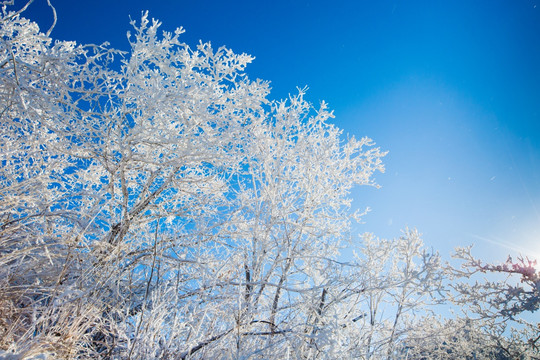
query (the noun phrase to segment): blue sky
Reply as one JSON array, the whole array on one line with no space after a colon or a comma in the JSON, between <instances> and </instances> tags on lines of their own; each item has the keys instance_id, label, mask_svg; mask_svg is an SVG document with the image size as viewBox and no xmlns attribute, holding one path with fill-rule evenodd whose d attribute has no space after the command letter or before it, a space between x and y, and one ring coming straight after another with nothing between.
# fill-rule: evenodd
<instances>
[{"instance_id":1,"label":"blue sky","mask_svg":"<svg viewBox=\"0 0 540 360\"><path fill-rule=\"evenodd\" d=\"M297 87L309 86L308 96L314 104L324 99L336 113L335 123L348 134L372 137L382 149L390 151L385 161L387 172L376 176L381 189L360 188L353 193L357 207L371 206L372 211L355 230L373 232L380 236L395 237L404 226L416 227L423 233L425 242L447 257L455 246L475 244L475 254L488 260L505 261L507 254L521 254L540 258L540 0L452 1L299 1L264 1L98 0L88 1L52 0L58 14L58 22L52 34L56 38L87 43L110 42L113 47L127 49L126 31L130 30L129 18L138 19L142 10L150 10L150 16L163 21L163 30L185 27L184 41L193 46L201 39L253 55L257 58L247 69L249 76L271 81L274 99L285 97ZM46 30L53 21L45 0L35 0L26 14Z\"/></svg>"}]
</instances>

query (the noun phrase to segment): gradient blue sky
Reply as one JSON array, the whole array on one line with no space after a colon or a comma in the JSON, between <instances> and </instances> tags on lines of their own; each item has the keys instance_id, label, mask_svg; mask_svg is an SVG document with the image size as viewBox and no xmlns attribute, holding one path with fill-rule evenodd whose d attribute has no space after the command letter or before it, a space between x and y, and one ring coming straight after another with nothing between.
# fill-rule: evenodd
<instances>
[{"instance_id":1,"label":"gradient blue sky","mask_svg":"<svg viewBox=\"0 0 540 360\"><path fill-rule=\"evenodd\" d=\"M308 98L315 104L325 99L335 111L335 123L347 133L373 138L381 148L390 151L385 161L387 172L376 176L381 189L361 188L354 192L355 205L370 206L372 211L356 230L373 232L380 236L395 237L404 226L417 227L424 235L424 241L447 257L455 246L475 244L475 254L487 260L504 261L508 253L540 258L540 0L448 1L299 1L270 1L94 0L90 1L52 0L58 14L58 22L52 34L56 38L86 43L110 42L116 48L127 49L126 31L130 30L129 18L138 19L142 10L150 10L150 16L161 20L166 31L182 26L187 30L183 41L194 46L200 39L254 55L257 60L246 69L251 78L270 80L273 88L272 98L283 98L297 87L309 86ZM26 14L46 30L53 21L45 0L35 0Z\"/></svg>"}]
</instances>

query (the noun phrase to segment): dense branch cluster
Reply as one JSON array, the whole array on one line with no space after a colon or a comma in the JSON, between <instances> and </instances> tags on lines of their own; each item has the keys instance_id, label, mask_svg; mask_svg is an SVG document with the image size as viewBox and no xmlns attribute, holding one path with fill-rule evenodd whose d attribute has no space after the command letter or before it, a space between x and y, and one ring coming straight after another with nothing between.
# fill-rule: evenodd
<instances>
[{"instance_id":1,"label":"dense branch cluster","mask_svg":"<svg viewBox=\"0 0 540 360\"><path fill-rule=\"evenodd\" d=\"M350 223L362 217L351 211L350 190L357 185L375 186L373 174L384 169L381 161L385 154L368 138L343 137L342 131L328 121L333 117L324 102L316 109L304 99L304 89L282 101L269 101L269 83L250 80L243 71L253 57L201 42L194 50L180 40L183 30L159 33L160 23L144 14L129 36L131 48L127 53L102 45L84 45L54 40L34 23L3 6L0 29L0 358L205 359L288 359L511 358L538 354L533 325L519 319L519 313L538 310L538 272L526 264L499 268L477 264L475 270L519 273L532 290L489 283L473 284L457 281L466 273L449 269L435 252L425 251L418 231L406 229L398 239L385 240L366 233L359 242L351 242ZM472 310L478 317L438 318L433 311L450 298ZM356 251L346 262L340 252L351 245ZM510 331L506 324L519 321L521 326ZM462 258L469 262L470 250L462 250Z\"/></svg>"}]
</instances>

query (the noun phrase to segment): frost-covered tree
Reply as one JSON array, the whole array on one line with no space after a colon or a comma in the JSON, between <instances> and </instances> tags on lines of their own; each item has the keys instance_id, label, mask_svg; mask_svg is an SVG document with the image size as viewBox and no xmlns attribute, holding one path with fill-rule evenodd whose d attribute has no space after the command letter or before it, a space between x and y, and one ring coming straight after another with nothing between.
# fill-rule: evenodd
<instances>
[{"instance_id":1,"label":"frost-covered tree","mask_svg":"<svg viewBox=\"0 0 540 360\"><path fill-rule=\"evenodd\" d=\"M25 356L48 351L60 357L198 358L284 352L304 335L307 294L320 286L314 277L322 264L335 259L349 222L347 193L356 184L373 184L370 175L383 169L380 160L383 155L368 139L343 141L341 132L327 121L331 114L323 103L318 111L303 99L303 91L284 102L267 101L268 84L249 80L242 72L252 57L202 43L194 50L180 41L181 31L158 34L159 23L144 15L129 36L132 50L127 54L104 45L78 45L52 39L31 22L4 6L1 21L1 214L1 347Z\"/></svg>"},{"instance_id":2,"label":"frost-covered tree","mask_svg":"<svg viewBox=\"0 0 540 360\"><path fill-rule=\"evenodd\" d=\"M236 359L365 359L442 358L449 354L465 357L494 352L470 350L483 339L498 339L510 350L523 343L509 339L505 333L459 318L451 321L434 317L432 306L444 300L446 272L437 253L425 250L417 230L406 230L398 239L386 240L367 234L353 242L349 226L364 214L351 208L350 191L356 185L376 186L372 175L384 169L381 161L385 154L368 138L346 137L330 120L333 116L324 102L315 107L306 100L304 89L282 101L270 101L268 82L250 80L244 72L252 57L202 42L194 49L181 41L182 28L170 33L159 31L160 23L144 14L128 34L130 49L125 52L103 45L85 45L55 40L3 2L0 25L0 358L205 359L213 358ZM497 315L509 316L529 304L525 299L537 299L537 274L527 275L536 287L536 294L518 293ZM355 255L345 261L341 255L344 248L355 248ZM470 304L463 290L457 301ZM457 323L461 332L451 332Z\"/></svg>"},{"instance_id":3,"label":"frost-covered tree","mask_svg":"<svg viewBox=\"0 0 540 360\"><path fill-rule=\"evenodd\" d=\"M500 265L486 264L471 255L471 247L457 249L455 257L461 261L461 267L447 266L444 282L448 284L445 292L446 304L452 307L452 316L426 318L424 322L417 325L405 340L404 355L414 358L437 359L498 359L502 360L519 359L540 359L540 349L538 345L540 337L540 324L534 323L532 313L538 310L539 302L539 278L534 261L521 257L516 261L509 257L505 263ZM424 341L427 337L432 341Z\"/></svg>"},{"instance_id":4,"label":"frost-covered tree","mask_svg":"<svg viewBox=\"0 0 540 360\"><path fill-rule=\"evenodd\" d=\"M377 238L371 234L365 234L358 252L352 261L341 266L341 278L333 280L333 286L329 287L324 302L320 301L320 314L314 326L317 332L332 335L328 338L316 338L321 343L311 349L309 358L322 358L329 353L329 358L342 359L389 359L400 358L407 339L427 317L432 318L431 307L443 299L443 271L439 255L424 249L420 234L415 230L406 229L400 238L389 240ZM426 336L423 340L428 342L433 340Z\"/></svg>"},{"instance_id":5,"label":"frost-covered tree","mask_svg":"<svg viewBox=\"0 0 540 360\"><path fill-rule=\"evenodd\" d=\"M482 344L484 349L497 353L499 358L507 359L522 358L540 358L540 324L533 321L531 314L540 308L540 275L535 267L536 261L519 256L516 260L509 256L506 262L500 265L486 264L474 257L471 253L471 247L457 249L456 257L462 261L461 269L453 269L450 278L457 280L452 285L456 295L451 300L462 307L463 316L467 318L469 327L476 327L482 331L485 338Z\"/></svg>"}]
</instances>

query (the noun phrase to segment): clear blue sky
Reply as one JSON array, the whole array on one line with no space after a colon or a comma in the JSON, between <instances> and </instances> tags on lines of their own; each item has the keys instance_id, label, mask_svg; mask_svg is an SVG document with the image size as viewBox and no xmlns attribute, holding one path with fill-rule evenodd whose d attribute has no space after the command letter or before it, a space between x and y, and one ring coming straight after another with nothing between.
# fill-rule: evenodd
<instances>
[{"instance_id":1,"label":"clear blue sky","mask_svg":"<svg viewBox=\"0 0 540 360\"><path fill-rule=\"evenodd\" d=\"M110 42L113 47L127 49L126 31L130 30L129 18L138 19L142 10L150 10L150 16L161 20L166 31L182 26L187 30L183 40L193 46L201 39L254 55L257 60L246 69L251 78L271 80L274 98L283 98L297 87L310 86L309 97L314 104L325 99L335 111L335 123L347 133L373 138L381 148L389 151L386 161L387 173L376 177L382 189L361 188L354 192L356 206L370 206L372 211L357 230L374 232L380 236L395 237L404 226L416 227L423 233L425 242L447 256L455 246L475 243L475 254L486 259L504 261L508 253L540 257L540 0L447 1L351 1L291 1L129 0L51 0L58 11L58 23L52 34L56 38L88 43ZM45 0L36 0L26 14L47 29L53 20Z\"/></svg>"}]
</instances>

